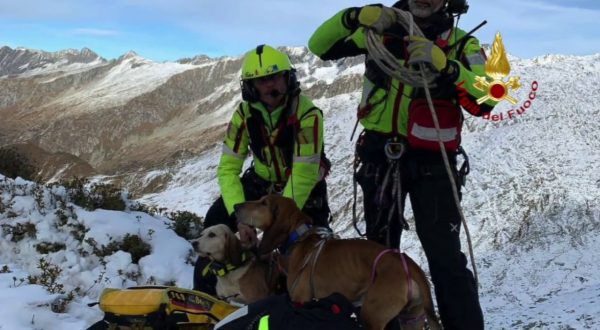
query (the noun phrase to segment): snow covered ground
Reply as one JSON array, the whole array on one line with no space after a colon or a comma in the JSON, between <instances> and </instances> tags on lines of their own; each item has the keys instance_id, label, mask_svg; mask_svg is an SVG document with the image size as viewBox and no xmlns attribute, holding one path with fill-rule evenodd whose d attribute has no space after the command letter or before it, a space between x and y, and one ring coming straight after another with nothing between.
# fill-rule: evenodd
<instances>
[{"instance_id":1,"label":"snow covered ground","mask_svg":"<svg viewBox=\"0 0 600 330\"><path fill-rule=\"evenodd\" d=\"M171 227L173 221L161 216L153 216L140 212L126 212L103 210L88 211L69 202L66 190L61 187L49 188L19 179L12 180L0 175L0 223L2 230L0 241L0 296L4 306L0 310L0 329L83 329L103 317L98 307L88 307L86 303L95 302L104 287L127 287L142 284L169 284L190 288L192 281L192 249L189 242L175 234ZM150 245L151 253L133 264L131 253L120 251L99 258L97 250L113 241L121 241L127 234L136 235ZM46 286L54 289L55 293L51 294L38 284L30 284L28 276L49 276L51 267L61 269L56 282L64 286L62 290L55 286ZM53 313L50 304L76 289L80 290L76 298L68 307L67 313ZM64 245L56 251L48 253L39 253L43 243L59 243ZM40 267L42 257L50 266Z\"/></svg>"},{"instance_id":2,"label":"snow covered ground","mask_svg":"<svg viewBox=\"0 0 600 330\"><path fill-rule=\"evenodd\" d=\"M597 120L600 110L600 98L597 87L600 83L600 55L582 57L550 56L529 60L514 59L512 75L521 76L523 88L513 94L522 103L526 100L534 80L540 84L536 97L526 112L513 118L495 121L468 117L465 124L463 144L470 156L472 169L463 197L463 205L471 234L479 276L481 301L488 329L600 329L600 201L600 125ZM149 283L172 283L188 289L191 285L192 271L189 243L173 233L166 218L137 212L89 211L67 203L67 221L63 221L56 213L65 194L64 189L39 187L29 182L0 178L2 205L13 204L0 211L0 270L0 296L4 304L0 312L0 329L82 329L102 317L97 307L88 307L86 303L95 301L103 287L124 287ZM330 202L335 215L334 229L347 238L355 235L351 225L351 176L354 144L349 141L359 93L314 100L325 111L327 152L334 165L332 174L328 179ZM161 193L145 196L141 201L172 210L191 210L202 216L218 194L215 176L220 146L216 146L195 159L165 171L171 172L173 179L169 187ZM58 296L27 282L27 275L40 275L39 261L41 257L63 269L58 279L67 293L79 286L82 290L68 306L65 313L53 313L49 305ZM137 235L151 245L151 253L133 264L131 254L121 251L101 258L90 253L94 250L91 238L99 244L123 238L126 234ZM414 231L404 233L402 247L427 269L426 264ZM15 241L15 233L6 227L30 222L35 226L36 235ZM35 248L41 242L62 242L65 249L42 255ZM514 108L503 102L494 112L506 115Z\"/></svg>"}]
</instances>

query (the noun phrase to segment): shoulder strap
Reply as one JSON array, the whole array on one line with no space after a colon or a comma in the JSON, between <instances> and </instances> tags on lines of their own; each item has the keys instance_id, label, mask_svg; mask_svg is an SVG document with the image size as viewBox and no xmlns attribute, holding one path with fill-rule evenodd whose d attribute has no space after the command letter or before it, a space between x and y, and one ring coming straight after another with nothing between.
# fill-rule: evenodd
<instances>
[{"instance_id":1,"label":"shoulder strap","mask_svg":"<svg viewBox=\"0 0 600 330\"><path fill-rule=\"evenodd\" d=\"M278 146L282 150L285 166L289 168L292 164L293 160L293 153L294 143L297 139L298 128L300 120L297 118L300 99L299 94L295 94L289 101L284 113L280 119L278 128L278 134L273 143Z\"/></svg>"},{"instance_id":2,"label":"shoulder strap","mask_svg":"<svg viewBox=\"0 0 600 330\"><path fill-rule=\"evenodd\" d=\"M270 144L269 138L265 128L265 122L262 115L259 110L256 109L249 104L248 105L249 116L245 120L247 127L250 140L249 146L254 156L262 162L265 162L265 158L263 152L264 147Z\"/></svg>"},{"instance_id":3,"label":"shoulder strap","mask_svg":"<svg viewBox=\"0 0 600 330\"><path fill-rule=\"evenodd\" d=\"M265 128L265 123L261 112L248 104L250 116L246 117L246 123L250 139L250 147L255 157L264 162L263 150L265 146L275 146L281 150L283 155L285 166L289 169L293 162L294 143L296 142L300 123L304 118L315 111L321 111L318 107L312 106L298 118L298 114L300 103L300 95L296 95L288 102L288 106L278 121L278 129L277 136L273 139L273 143L268 133ZM321 157L325 164L329 163L323 151Z\"/></svg>"},{"instance_id":4,"label":"shoulder strap","mask_svg":"<svg viewBox=\"0 0 600 330\"><path fill-rule=\"evenodd\" d=\"M246 127L246 123L245 116L243 109L243 103L240 103L240 104L237 111L242 119L242 122L239 129L237 131L234 143L234 146L233 151L237 153L239 149L242 137L243 132Z\"/></svg>"},{"instance_id":5,"label":"shoulder strap","mask_svg":"<svg viewBox=\"0 0 600 330\"><path fill-rule=\"evenodd\" d=\"M251 115L246 118L247 127L250 138L250 147L255 157L264 162L263 150L265 146L276 146L282 150L286 167L291 165L293 156L293 146L296 136L298 122L297 114L299 103L299 94L291 98L279 119L277 123L277 136L273 139L273 143L265 127L266 124L261 112L248 103L249 113Z\"/></svg>"},{"instance_id":6,"label":"shoulder strap","mask_svg":"<svg viewBox=\"0 0 600 330\"><path fill-rule=\"evenodd\" d=\"M321 156L321 168L323 172L322 171L321 177L326 177L329 173L329 171L331 167L331 163L329 159L326 157L325 149L323 145ZM298 119L298 123L303 120L306 116L310 115L313 111L317 111L321 113L323 116L322 110L314 105L306 111L301 117L302 118ZM315 135L314 139L316 140L317 138ZM320 141L320 143L324 143L324 141ZM317 135L317 132L313 133Z\"/></svg>"}]
</instances>

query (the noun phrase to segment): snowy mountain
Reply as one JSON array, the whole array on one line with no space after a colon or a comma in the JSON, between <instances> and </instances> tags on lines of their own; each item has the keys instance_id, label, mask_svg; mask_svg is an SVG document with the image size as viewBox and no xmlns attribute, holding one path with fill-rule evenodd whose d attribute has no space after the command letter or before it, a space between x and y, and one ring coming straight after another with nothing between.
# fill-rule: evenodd
<instances>
[{"instance_id":1,"label":"snowy mountain","mask_svg":"<svg viewBox=\"0 0 600 330\"><path fill-rule=\"evenodd\" d=\"M33 143L50 152L66 152L83 159L100 171L114 171L138 166L136 162L151 162L157 158L168 159L180 146L184 139L179 134L193 134L183 127L173 128L183 123L193 123L193 118L197 118L196 109L190 106L189 101L201 96L203 79L197 76L207 74L201 65L170 63L155 63L130 53L117 60L90 67L82 71L64 71L46 75L7 77L0 79L0 108L3 118L0 128L4 132L0 144ZM190 77L172 77L186 71ZM170 121L179 124L165 124Z\"/></svg>"},{"instance_id":2,"label":"snowy mountain","mask_svg":"<svg viewBox=\"0 0 600 330\"><path fill-rule=\"evenodd\" d=\"M463 206L471 234L479 275L481 300L488 329L600 329L600 275L596 270L600 253L600 126L597 119L600 114L600 54L582 57L550 55L532 59L511 58L511 76L519 76L524 87L511 93L519 104L501 103L489 119L466 117L463 144L470 157L472 170L463 193ZM67 151L92 164L99 173L122 172L121 176L105 176L100 179L122 182L133 191L145 191L140 201L171 210L188 210L203 215L219 192L215 177L223 128L239 98L238 74L240 58L209 59L203 56L174 63L153 63L131 53L118 60L74 73L63 72L56 79L45 76L0 77L0 113L16 124L0 127L0 142L33 141L49 151ZM363 69L360 58L337 62L322 62L302 48L286 48L298 70L303 88L325 112L326 151L334 166L328 181L330 201L334 214L334 228L345 237L356 236L351 223L353 142L349 141L360 93L360 77ZM15 244L6 232L0 239L0 267L6 263L14 273L0 274L0 295L23 297L25 289L33 291L34 300L22 299L19 306L37 306L6 327L25 330L34 314L65 328L66 322L73 322L72 329L89 324L100 315L82 304L96 299L102 283L73 301L65 314L52 314L44 304L53 299L34 285L15 285L10 274L36 274L39 254L33 247L41 238L26 238ZM54 231L55 209L38 212L31 182L4 180L4 186L19 185L31 188L10 188L22 192L11 208L16 217L0 211L0 224L34 222L38 233L68 242L64 250L46 255L55 262L78 270L64 273L63 283L79 283L87 289L102 270L97 260L90 261L72 251L91 248ZM143 275L134 282L142 285L150 277L188 287L191 270L180 255L190 246L184 241L171 251L170 242L151 251L180 263L171 268L155 263L158 256L142 258L139 265L131 264L125 253L116 252L107 276L116 279L109 284L118 287L132 284L119 275L118 269L132 267ZM74 208L77 219L87 219L84 226L104 228L98 222L134 223L117 233L102 228L84 234L97 240L138 233L146 238L162 242L171 234L159 224L163 219L129 212L97 211L92 213ZM414 231L404 233L402 248L427 267ZM27 91L27 86L39 91L57 91L45 94ZM81 272L90 272L86 280L77 277ZM151 238L145 234L150 228L155 232ZM406 212L411 223L410 208ZM137 214L145 221L136 221Z\"/></svg>"},{"instance_id":3,"label":"snowy mountain","mask_svg":"<svg viewBox=\"0 0 600 330\"><path fill-rule=\"evenodd\" d=\"M57 52L48 52L23 48L13 49L4 45L0 50L0 76L10 75L15 76L32 76L40 74L47 74L59 71L75 71L79 69L83 69L107 62L87 47L80 50L70 49Z\"/></svg>"},{"instance_id":4,"label":"snowy mountain","mask_svg":"<svg viewBox=\"0 0 600 330\"><path fill-rule=\"evenodd\" d=\"M162 168L182 158L197 155L221 139L224 126L229 119L230 112L241 99L239 89L239 70L241 58L226 58L213 59L203 56L181 60L175 63L156 63L140 57L132 51L113 61L98 63L81 63L79 69L31 73L27 71L17 74L0 76L0 111L4 119L0 124L0 146L18 143L32 143L49 152L61 152L70 153L88 163L97 171L105 174L126 173L120 179L127 181L135 180L149 169ZM315 96L331 96L351 92L359 87L358 65L351 71L346 63L359 63L352 59L339 65L321 62L304 48L289 48L293 60L298 64L299 74L308 89L308 93ZM340 77L334 82L332 77L338 73ZM144 187L135 187L137 191L144 191Z\"/></svg>"}]
</instances>

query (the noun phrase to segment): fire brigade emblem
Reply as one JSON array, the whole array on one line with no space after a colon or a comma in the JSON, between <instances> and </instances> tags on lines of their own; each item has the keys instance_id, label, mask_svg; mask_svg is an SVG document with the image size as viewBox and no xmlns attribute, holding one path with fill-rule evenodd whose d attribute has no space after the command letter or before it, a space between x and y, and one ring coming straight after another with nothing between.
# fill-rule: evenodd
<instances>
[{"instance_id":1,"label":"fire brigade emblem","mask_svg":"<svg viewBox=\"0 0 600 330\"><path fill-rule=\"evenodd\" d=\"M491 57L485 62L485 71L488 77L476 77L476 81L473 86L481 91L485 91L486 95L477 99L477 103L481 104L490 99L499 102L505 99L515 106L517 100L508 93L517 90L522 86L518 77L510 77L506 83L503 79L510 74L510 66L500 32L497 32L492 46ZM488 81L489 77L491 77L491 81Z\"/></svg>"}]
</instances>

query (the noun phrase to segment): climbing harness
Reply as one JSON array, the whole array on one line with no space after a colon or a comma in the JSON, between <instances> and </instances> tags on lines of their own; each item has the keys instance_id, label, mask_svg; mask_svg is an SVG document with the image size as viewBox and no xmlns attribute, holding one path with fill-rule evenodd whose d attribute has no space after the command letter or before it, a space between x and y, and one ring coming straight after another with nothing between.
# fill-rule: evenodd
<instances>
[{"instance_id":1,"label":"climbing harness","mask_svg":"<svg viewBox=\"0 0 600 330\"><path fill-rule=\"evenodd\" d=\"M316 265L318 259L327 241L333 237L332 232L327 229L319 227L313 227L311 231L307 232L300 238L296 242L296 243L301 241L307 237L312 234L318 235L320 238L315 244L312 252L307 255L306 256L300 268L296 278L294 280L289 290L290 296L294 291L298 284L302 274L309 264L311 264L309 281L310 285L311 295L312 298L316 298L316 295L314 281L314 272Z\"/></svg>"},{"instance_id":2,"label":"climbing harness","mask_svg":"<svg viewBox=\"0 0 600 330\"><path fill-rule=\"evenodd\" d=\"M375 228L380 228L380 234L385 231L386 235L386 246L390 246L392 233L391 228L395 213L397 212L397 218L403 230L408 230L409 226L404 217L404 197L402 192L401 167L400 159L405 152L406 148L404 143L391 138L385 144L384 149L388 164L382 183L378 188L376 200L380 206L377 217ZM384 205L388 188L390 189L390 197L391 207L388 212L387 217L387 222L385 226L378 227L382 220Z\"/></svg>"}]
</instances>

